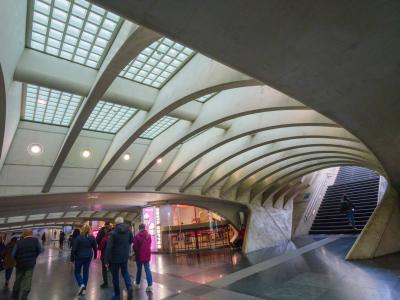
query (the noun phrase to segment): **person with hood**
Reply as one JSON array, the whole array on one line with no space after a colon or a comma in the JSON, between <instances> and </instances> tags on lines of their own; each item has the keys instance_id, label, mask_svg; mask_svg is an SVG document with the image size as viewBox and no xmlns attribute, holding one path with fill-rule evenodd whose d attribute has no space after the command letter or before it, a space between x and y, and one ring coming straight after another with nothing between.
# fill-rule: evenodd
<instances>
[{"instance_id":1,"label":"person with hood","mask_svg":"<svg viewBox=\"0 0 400 300\"><path fill-rule=\"evenodd\" d=\"M141 276L142 272L142 266L144 266L148 286L145 292L152 292L152 276L149 263L151 254L151 237L145 228L145 224L139 224L139 231L136 235L134 241L134 248L136 260L137 268L135 287L138 288L140 287Z\"/></svg>"},{"instance_id":2,"label":"person with hood","mask_svg":"<svg viewBox=\"0 0 400 300\"><path fill-rule=\"evenodd\" d=\"M71 260L75 262L75 269L74 274L79 287L78 295L84 295L85 293L89 277L89 268L92 258L97 259L97 245L95 239L91 234L91 230L89 224L85 224L82 229L81 234L74 240L71 256ZM81 273L83 267L83 279Z\"/></svg>"},{"instance_id":3,"label":"person with hood","mask_svg":"<svg viewBox=\"0 0 400 300\"><path fill-rule=\"evenodd\" d=\"M5 280L5 288L9 288L9 281L11 277L13 270L16 265L16 263L14 257L12 256L12 252L17 242L17 237L13 237L10 241L5 247L2 257L4 257Z\"/></svg>"},{"instance_id":4,"label":"person with hood","mask_svg":"<svg viewBox=\"0 0 400 300\"><path fill-rule=\"evenodd\" d=\"M111 265L112 278L113 282L114 290L114 294L111 300L116 300L120 299L119 274L120 269L128 292L128 300L131 300L133 296L132 284L130 276L128 270L129 248L133 242L133 236L131 232L126 224L124 224L124 219L121 217L117 217L115 221L116 227L111 233L108 240L106 251L105 261L107 266Z\"/></svg>"},{"instance_id":5,"label":"person with hood","mask_svg":"<svg viewBox=\"0 0 400 300\"><path fill-rule=\"evenodd\" d=\"M46 239L46 234L43 232L41 239L42 241L42 245L45 245Z\"/></svg>"},{"instance_id":6,"label":"person with hood","mask_svg":"<svg viewBox=\"0 0 400 300\"><path fill-rule=\"evenodd\" d=\"M14 283L12 295L13 298L22 299L27 299L31 288L32 276L33 276L34 268L36 264L36 260L42 250L39 240L32 235L32 229L24 229L22 235L22 240L17 241L12 251L12 256L16 262L16 279Z\"/></svg>"},{"instance_id":7,"label":"person with hood","mask_svg":"<svg viewBox=\"0 0 400 300\"><path fill-rule=\"evenodd\" d=\"M346 217L349 221L353 228L353 229L357 229L356 226L354 217L354 213L355 207L351 201L348 198L346 194L345 195L344 193L343 198L340 203L340 210L341 212L346 214Z\"/></svg>"},{"instance_id":8,"label":"person with hood","mask_svg":"<svg viewBox=\"0 0 400 300\"><path fill-rule=\"evenodd\" d=\"M107 288L108 286L108 271L107 269L105 260L107 245L110 234L111 228L109 227L107 228L106 226L105 230L105 234L101 240L100 244L98 249L102 252L101 253L102 271L103 283L100 287L103 288Z\"/></svg>"}]
</instances>

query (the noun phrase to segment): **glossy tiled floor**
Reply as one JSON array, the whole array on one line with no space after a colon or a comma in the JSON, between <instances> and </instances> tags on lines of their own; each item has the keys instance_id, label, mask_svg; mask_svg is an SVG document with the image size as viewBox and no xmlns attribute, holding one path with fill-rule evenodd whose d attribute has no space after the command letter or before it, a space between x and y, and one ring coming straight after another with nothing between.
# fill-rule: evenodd
<instances>
[{"instance_id":1,"label":"glossy tiled floor","mask_svg":"<svg viewBox=\"0 0 400 300\"><path fill-rule=\"evenodd\" d=\"M322 237L304 237L282 245L256 252L246 256L226 250L190 255L154 255L152 262L154 281L154 294L145 294L146 282L142 282L142 288L135 292L134 299L180 299L215 300L267 299L286 300L290 299L301 300L305 299L372 300L400 299L400 255L393 255L371 261L351 262L344 261L343 257L354 241L354 237L342 237L328 241ZM72 265L68 261L68 253L50 245L41 256L35 271L30 300L58 300L79 299L76 295L77 287L73 277ZM94 261L91 266L88 292L85 298L89 300L111 299L112 289L101 290L97 287L101 284L101 267L99 261ZM1 290L0 299L10 299L8 290ZM132 277L135 273L135 264L129 263ZM4 285L4 271L0 275L0 284ZM232 282L226 286L223 282Z\"/></svg>"}]
</instances>

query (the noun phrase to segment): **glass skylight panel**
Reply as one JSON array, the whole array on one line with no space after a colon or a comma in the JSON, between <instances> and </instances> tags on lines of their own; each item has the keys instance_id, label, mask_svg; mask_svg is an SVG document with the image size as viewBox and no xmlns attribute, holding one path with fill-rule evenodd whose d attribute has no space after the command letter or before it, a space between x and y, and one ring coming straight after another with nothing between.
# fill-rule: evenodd
<instances>
[{"instance_id":1,"label":"glass skylight panel","mask_svg":"<svg viewBox=\"0 0 400 300\"><path fill-rule=\"evenodd\" d=\"M26 220L26 216L16 216L14 217L8 217L7 223L9 223L24 222Z\"/></svg>"},{"instance_id":2,"label":"glass skylight panel","mask_svg":"<svg viewBox=\"0 0 400 300\"><path fill-rule=\"evenodd\" d=\"M85 124L84 129L92 130L109 133L114 133L118 132L121 127L125 125L128 120L137 112L137 109L132 108L125 106L103 101L99 101L95 108L92 112Z\"/></svg>"},{"instance_id":3,"label":"glass skylight panel","mask_svg":"<svg viewBox=\"0 0 400 300\"><path fill-rule=\"evenodd\" d=\"M34 214L36 215L31 215L28 217L28 221L39 220L41 220L45 218L46 214Z\"/></svg>"},{"instance_id":4,"label":"glass skylight panel","mask_svg":"<svg viewBox=\"0 0 400 300\"><path fill-rule=\"evenodd\" d=\"M173 117L165 116L159 120L149 127L146 131L142 133L141 138L153 139L159 135L174 124L174 123L178 121L178 119Z\"/></svg>"},{"instance_id":5,"label":"glass skylight panel","mask_svg":"<svg viewBox=\"0 0 400 300\"><path fill-rule=\"evenodd\" d=\"M213 92L215 93L211 93L203 96L196 99L194 100L202 103L204 103L209 100L217 94L219 92Z\"/></svg>"},{"instance_id":6,"label":"glass skylight panel","mask_svg":"<svg viewBox=\"0 0 400 300\"><path fill-rule=\"evenodd\" d=\"M64 216L62 217L67 218L73 218L77 216L80 212L81 211L72 211L70 212L66 212Z\"/></svg>"},{"instance_id":7,"label":"glass skylight panel","mask_svg":"<svg viewBox=\"0 0 400 300\"><path fill-rule=\"evenodd\" d=\"M32 16L32 30L29 46L34 49L94 68L98 68L109 45L121 21L120 17L84 0L34 0L32 5L33 9Z\"/></svg>"},{"instance_id":8,"label":"glass skylight panel","mask_svg":"<svg viewBox=\"0 0 400 300\"><path fill-rule=\"evenodd\" d=\"M23 119L25 120L45 123L58 125L69 126L71 123L82 100L81 96L76 95L30 84L26 85L25 102L25 107Z\"/></svg>"},{"instance_id":9,"label":"glass skylight panel","mask_svg":"<svg viewBox=\"0 0 400 300\"><path fill-rule=\"evenodd\" d=\"M83 211L80 215L79 217L87 218L91 217L94 213L94 211Z\"/></svg>"},{"instance_id":10,"label":"glass skylight panel","mask_svg":"<svg viewBox=\"0 0 400 300\"><path fill-rule=\"evenodd\" d=\"M161 38L145 49L121 71L119 75L126 78L158 88L162 86L179 68L191 58L194 53L192 49L186 47L167 38Z\"/></svg>"},{"instance_id":11,"label":"glass skylight panel","mask_svg":"<svg viewBox=\"0 0 400 300\"><path fill-rule=\"evenodd\" d=\"M51 219L60 218L64 215L64 212L57 212L53 213L49 213L47 217L47 219Z\"/></svg>"}]
</instances>

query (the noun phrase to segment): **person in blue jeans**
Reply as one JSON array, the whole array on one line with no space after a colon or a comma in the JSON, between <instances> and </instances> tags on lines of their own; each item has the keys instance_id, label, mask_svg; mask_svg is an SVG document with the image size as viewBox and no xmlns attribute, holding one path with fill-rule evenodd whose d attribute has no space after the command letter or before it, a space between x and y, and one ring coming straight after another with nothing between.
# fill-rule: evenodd
<instances>
[{"instance_id":1,"label":"person in blue jeans","mask_svg":"<svg viewBox=\"0 0 400 300\"><path fill-rule=\"evenodd\" d=\"M137 268L137 272L136 277L135 288L139 288L141 279L142 269L143 265L145 270L147 283L148 285L145 292L152 292L152 276L149 263L151 255L151 237L145 228L145 224L139 224L139 231L136 235L134 241L134 246Z\"/></svg>"},{"instance_id":2,"label":"person in blue jeans","mask_svg":"<svg viewBox=\"0 0 400 300\"><path fill-rule=\"evenodd\" d=\"M349 199L347 195L348 194L344 194L342 199L340 203L340 209L342 213L345 213L346 217L353 228L353 229L357 229L354 217L355 206L354 205Z\"/></svg>"},{"instance_id":3,"label":"person in blue jeans","mask_svg":"<svg viewBox=\"0 0 400 300\"><path fill-rule=\"evenodd\" d=\"M95 238L91 234L91 230L89 225L85 224L82 229L81 235L77 236L73 243L71 254L71 261L75 261L75 267L74 274L79 287L78 295L84 295L85 293L89 277L89 268L92 258L97 259L97 244ZM83 268L83 277L81 276L82 270Z\"/></svg>"},{"instance_id":4,"label":"person in blue jeans","mask_svg":"<svg viewBox=\"0 0 400 300\"><path fill-rule=\"evenodd\" d=\"M112 277L114 290L114 294L111 300L120 300L119 274L120 269L128 292L128 300L131 300L133 296L132 284L128 268L129 251L132 243L133 243L133 237L132 233L129 228L124 222L123 217L118 217L115 221L116 224L115 228L111 233L109 237L106 250L105 261L106 266L111 267Z\"/></svg>"}]
</instances>

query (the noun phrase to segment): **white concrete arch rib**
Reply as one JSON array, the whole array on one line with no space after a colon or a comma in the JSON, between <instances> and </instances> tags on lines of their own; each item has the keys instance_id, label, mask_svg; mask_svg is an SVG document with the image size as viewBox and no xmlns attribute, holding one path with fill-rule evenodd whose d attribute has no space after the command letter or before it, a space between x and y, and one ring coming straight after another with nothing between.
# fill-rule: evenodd
<instances>
[{"instance_id":1,"label":"white concrete arch rib","mask_svg":"<svg viewBox=\"0 0 400 300\"><path fill-rule=\"evenodd\" d=\"M43 187L42 192L48 192L55 180L63 164L80 133L86 121L97 104L122 69L145 48L160 37L159 34L145 28L129 23L125 23L125 25L131 28L125 30L121 30L122 34L117 36L118 41L114 43L97 75L96 79L88 95L84 100L64 140L62 147L59 152L50 173L47 178L45 185Z\"/></svg>"},{"instance_id":2,"label":"white concrete arch rib","mask_svg":"<svg viewBox=\"0 0 400 300\"><path fill-rule=\"evenodd\" d=\"M311 110L306 109L304 110L294 110L274 111L254 114L241 117L235 119L229 129L225 131L214 127L184 143L179 152L179 157L192 160L198 159L206 153L224 144L239 138L259 132L272 129L279 128L301 126L317 126L338 127L334 123L321 115ZM154 140L141 164L135 173L127 188L129 188L154 164L157 158L161 157L180 144L189 137L185 135L182 135L173 140L174 133L180 131L177 126L171 127L164 136L160 136L158 140ZM163 149L163 145L169 145ZM162 139L166 143L161 143Z\"/></svg>"}]
</instances>

